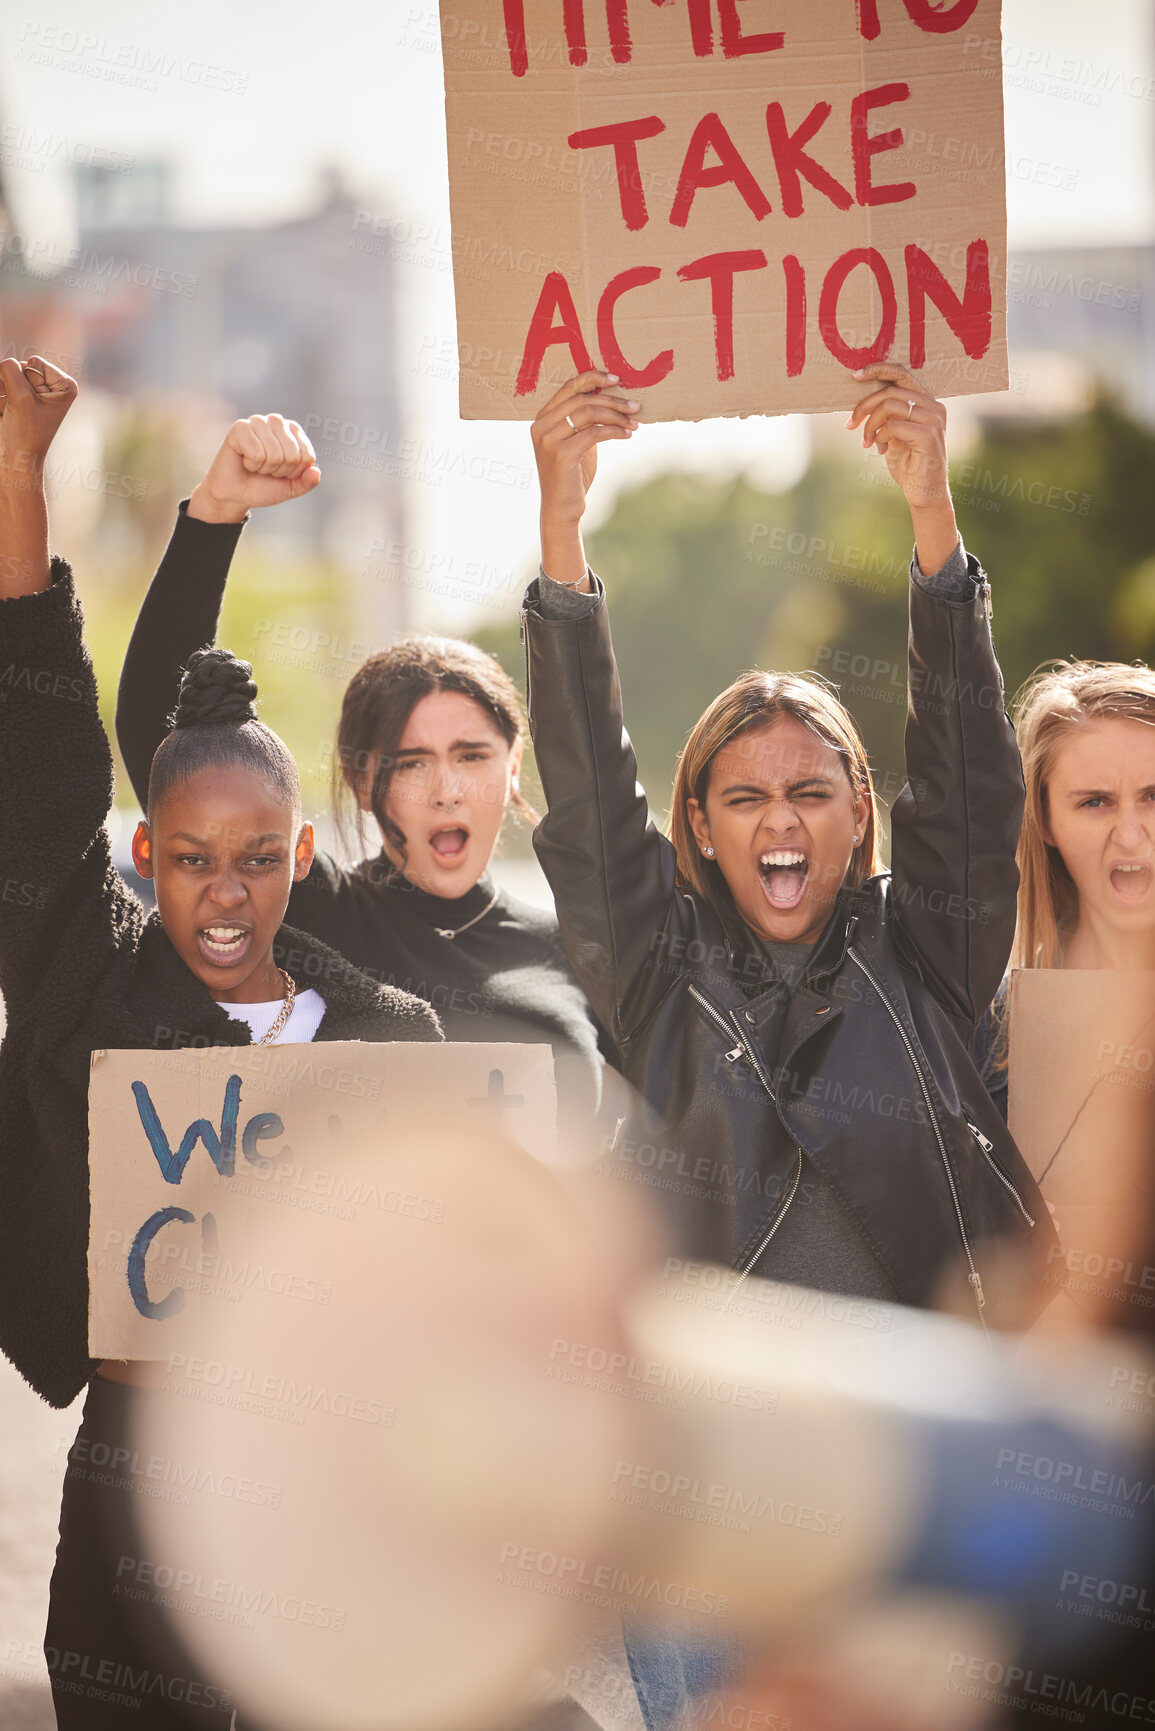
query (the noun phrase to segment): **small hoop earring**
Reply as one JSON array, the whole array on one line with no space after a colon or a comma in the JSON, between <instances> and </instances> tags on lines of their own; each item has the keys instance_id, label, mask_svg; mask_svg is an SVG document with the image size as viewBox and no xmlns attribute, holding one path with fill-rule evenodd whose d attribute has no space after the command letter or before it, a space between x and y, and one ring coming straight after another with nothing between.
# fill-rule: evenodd
<instances>
[{"instance_id":1,"label":"small hoop earring","mask_svg":"<svg viewBox=\"0 0 1155 1731\"><path fill-rule=\"evenodd\" d=\"M702 850L704 857L712 859L715 855L715 849L711 846L705 846Z\"/></svg>"}]
</instances>

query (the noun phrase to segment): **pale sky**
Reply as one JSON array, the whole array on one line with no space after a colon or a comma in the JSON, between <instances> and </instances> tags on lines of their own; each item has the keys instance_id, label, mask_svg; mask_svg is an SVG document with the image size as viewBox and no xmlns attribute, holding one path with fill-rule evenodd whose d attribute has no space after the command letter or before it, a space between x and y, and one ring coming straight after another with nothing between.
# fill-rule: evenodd
<instances>
[{"instance_id":1,"label":"pale sky","mask_svg":"<svg viewBox=\"0 0 1155 1731\"><path fill-rule=\"evenodd\" d=\"M142 159L161 155L175 162L174 214L197 223L291 217L314 201L321 167L338 165L369 209L428 232L424 264L402 267L407 325L401 336L404 430L523 466L530 460L528 431L518 424L458 422L455 384L413 371L417 334L455 335L451 273L428 262L448 264L449 220L442 89L435 0L266 0L255 6L220 0L162 7L144 0L12 0L0 22L0 161L22 229L66 247L70 238L69 179L59 157L27 150L28 131L66 141L71 154L118 150ZM1004 0L1009 237L1011 246L1155 240L1155 17L1149 0ZM783 485L797 473L808 448L804 423L760 419L653 427L607 456L599 491L604 509L617 486L672 464L745 470ZM429 546L517 574L534 550L537 508L532 490L514 492L462 477L411 503L415 533ZM113 81L116 66L159 53L179 56L185 74L162 77L156 92ZM1094 103L1071 100L1085 73L1108 71L1108 86ZM1039 185L1015 164L1054 164L1053 186ZM464 616L451 612L427 617L460 629ZM99 38L76 53L76 38Z\"/></svg>"}]
</instances>

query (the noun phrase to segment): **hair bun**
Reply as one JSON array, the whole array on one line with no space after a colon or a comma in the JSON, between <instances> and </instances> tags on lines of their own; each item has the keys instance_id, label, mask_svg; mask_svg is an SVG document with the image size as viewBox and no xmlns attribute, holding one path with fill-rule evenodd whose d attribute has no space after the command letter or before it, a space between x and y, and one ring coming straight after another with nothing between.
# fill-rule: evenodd
<instances>
[{"instance_id":1,"label":"hair bun","mask_svg":"<svg viewBox=\"0 0 1155 1731\"><path fill-rule=\"evenodd\" d=\"M238 659L227 649L209 648L194 652L182 678L177 707L173 720L174 729L207 724L239 726L258 719L255 704L257 686L252 677L252 664Z\"/></svg>"}]
</instances>

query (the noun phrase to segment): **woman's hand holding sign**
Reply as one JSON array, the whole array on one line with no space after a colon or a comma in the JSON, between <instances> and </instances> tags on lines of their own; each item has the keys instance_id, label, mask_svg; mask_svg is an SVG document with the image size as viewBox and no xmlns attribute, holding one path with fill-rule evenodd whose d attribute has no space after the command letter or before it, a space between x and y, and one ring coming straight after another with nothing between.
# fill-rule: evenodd
<instances>
[{"instance_id":1,"label":"woman's hand holding sign","mask_svg":"<svg viewBox=\"0 0 1155 1731\"><path fill-rule=\"evenodd\" d=\"M958 532L949 490L945 406L920 387L910 373L890 362L877 362L855 371L853 377L872 386L852 411L846 424L848 429L862 428L862 446L876 448L884 457L890 473L905 494L913 520L920 568L926 573L937 572L955 550Z\"/></svg>"},{"instance_id":2,"label":"woman's hand holding sign","mask_svg":"<svg viewBox=\"0 0 1155 1731\"><path fill-rule=\"evenodd\" d=\"M635 416L641 405L637 400L613 393L618 376L602 371L588 371L566 382L535 417L531 430L541 490L541 535L543 568L553 580L581 590L589 590L580 523L597 466L597 445L610 439L629 439L639 424Z\"/></svg>"},{"instance_id":3,"label":"woman's hand holding sign","mask_svg":"<svg viewBox=\"0 0 1155 1731\"><path fill-rule=\"evenodd\" d=\"M590 590L580 525L596 470L598 445L611 439L629 439L638 426L639 401L616 392L617 375L595 369L575 376L559 389L537 415L531 430L541 489L542 566L550 578L585 593ZM912 514L920 569L929 574L940 569L957 547L958 531L949 490L945 406L923 389L909 372L892 362L877 362L855 371L852 376L867 389L846 421L849 429L861 428L863 447L878 449L906 498Z\"/></svg>"}]
</instances>

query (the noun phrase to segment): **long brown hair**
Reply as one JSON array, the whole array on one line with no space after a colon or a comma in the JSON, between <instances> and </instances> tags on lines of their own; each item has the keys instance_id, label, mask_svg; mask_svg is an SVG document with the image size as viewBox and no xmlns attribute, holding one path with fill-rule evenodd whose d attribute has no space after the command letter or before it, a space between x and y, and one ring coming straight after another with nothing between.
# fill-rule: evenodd
<instances>
[{"instance_id":1,"label":"long brown hair","mask_svg":"<svg viewBox=\"0 0 1155 1731\"><path fill-rule=\"evenodd\" d=\"M525 734L525 720L516 687L497 661L470 642L424 634L402 636L388 648L369 657L354 673L343 698L333 769L333 799L338 830L348 845L351 830L364 847L360 795L368 791L370 809L383 835L404 859L405 835L386 814L385 806L402 737L413 709L425 697L436 691L453 691L473 699L491 719L510 748ZM518 814L536 822L534 808L515 789L510 802Z\"/></svg>"},{"instance_id":2,"label":"long brown hair","mask_svg":"<svg viewBox=\"0 0 1155 1731\"><path fill-rule=\"evenodd\" d=\"M867 754L855 722L832 689L819 675L808 673L772 673L753 670L743 674L713 700L692 729L677 766L668 834L676 849L678 876L682 885L716 904L724 882L719 866L701 856L689 821L688 802L691 797L704 806L713 761L721 747L740 735L766 726L780 715L791 716L840 755L853 795L865 798L868 816L861 845L854 851L845 882L853 889L882 868L878 855L878 814Z\"/></svg>"},{"instance_id":3,"label":"long brown hair","mask_svg":"<svg viewBox=\"0 0 1155 1731\"><path fill-rule=\"evenodd\" d=\"M1061 967L1064 939L1069 936L1078 915L1078 893L1059 851L1044 840L1048 814L1048 784L1058 752L1076 727L1096 718L1124 718L1155 726L1155 672L1142 663L1059 661L1038 668L1016 695L1011 710L1023 764L1026 798L1018 851L1020 879L1017 927L1011 959L1012 967Z\"/></svg>"}]
</instances>

